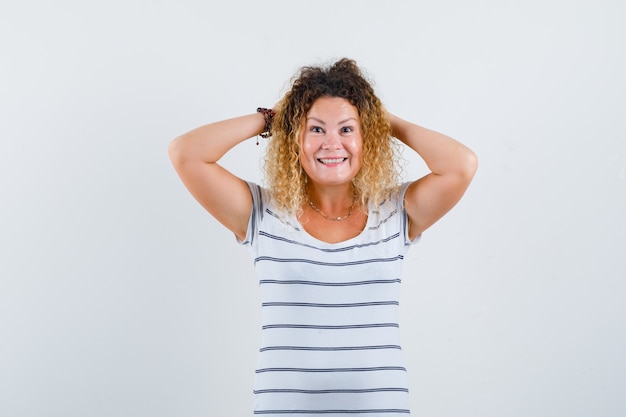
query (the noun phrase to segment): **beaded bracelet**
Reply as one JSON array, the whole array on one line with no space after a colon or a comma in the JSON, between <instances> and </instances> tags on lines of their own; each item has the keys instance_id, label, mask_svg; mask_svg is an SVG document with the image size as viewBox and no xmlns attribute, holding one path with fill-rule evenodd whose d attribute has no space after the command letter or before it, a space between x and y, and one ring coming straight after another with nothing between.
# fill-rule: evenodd
<instances>
[{"instance_id":1,"label":"beaded bracelet","mask_svg":"<svg viewBox=\"0 0 626 417\"><path fill-rule=\"evenodd\" d=\"M258 136L265 139L271 137L271 130L272 122L273 118L276 114L274 110L266 108L258 107L256 111L259 113L263 114L265 121L263 132ZM257 137L257 146L259 143Z\"/></svg>"}]
</instances>

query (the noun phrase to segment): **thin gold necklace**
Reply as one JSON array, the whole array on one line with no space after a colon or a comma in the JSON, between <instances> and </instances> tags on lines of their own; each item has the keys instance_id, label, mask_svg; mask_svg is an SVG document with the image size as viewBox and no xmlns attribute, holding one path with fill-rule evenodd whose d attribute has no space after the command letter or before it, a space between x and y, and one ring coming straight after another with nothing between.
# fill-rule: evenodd
<instances>
[{"instance_id":1,"label":"thin gold necklace","mask_svg":"<svg viewBox=\"0 0 626 417\"><path fill-rule=\"evenodd\" d=\"M352 205L350 206L348 214L344 216L335 217L331 217L322 212L313 202L312 200L309 200L309 204L312 209L318 213L323 217L328 220L335 221L341 221L346 219L351 216L352 213L356 203L356 194L354 194L353 197Z\"/></svg>"}]
</instances>

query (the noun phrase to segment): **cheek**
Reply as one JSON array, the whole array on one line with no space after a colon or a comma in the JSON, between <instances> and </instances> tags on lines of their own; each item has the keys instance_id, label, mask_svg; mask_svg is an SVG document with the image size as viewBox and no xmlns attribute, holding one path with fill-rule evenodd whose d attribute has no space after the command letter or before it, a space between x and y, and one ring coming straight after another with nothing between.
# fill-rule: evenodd
<instances>
[{"instance_id":1,"label":"cheek","mask_svg":"<svg viewBox=\"0 0 626 417\"><path fill-rule=\"evenodd\" d=\"M361 167L363 162L363 149L362 144L363 143L359 142L355 149L354 155L355 155L358 162L357 161L360 170Z\"/></svg>"},{"instance_id":2,"label":"cheek","mask_svg":"<svg viewBox=\"0 0 626 417\"><path fill-rule=\"evenodd\" d=\"M302 152L306 152L310 146L310 141L307 137L306 133L302 133L300 137L299 143L300 145L300 151Z\"/></svg>"},{"instance_id":3,"label":"cheek","mask_svg":"<svg viewBox=\"0 0 626 417\"><path fill-rule=\"evenodd\" d=\"M304 139L301 144L301 154L308 157L311 153L313 148L310 141Z\"/></svg>"},{"instance_id":4,"label":"cheek","mask_svg":"<svg viewBox=\"0 0 626 417\"><path fill-rule=\"evenodd\" d=\"M301 144L299 156L299 160L300 164L305 170L309 168L313 163L314 155L313 148L311 145L311 143L304 140Z\"/></svg>"},{"instance_id":5,"label":"cheek","mask_svg":"<svg viewBox=\"0 0 626 417\"><path fill-rule=\"evenodd\" d=\"M363 152L362 140L359 138L355 138L349 143L349 148L352 154L356 155L361 156Z\"/></svg>"}]
</instances>

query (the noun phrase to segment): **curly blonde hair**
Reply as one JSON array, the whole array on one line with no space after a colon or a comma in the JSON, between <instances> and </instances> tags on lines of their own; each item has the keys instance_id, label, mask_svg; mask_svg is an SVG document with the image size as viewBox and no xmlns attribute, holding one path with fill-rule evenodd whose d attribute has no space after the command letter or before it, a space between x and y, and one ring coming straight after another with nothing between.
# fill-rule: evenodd
<instances>
[{"instance_id":1,"label":"curly blonde hair","mask_svg":"<svg viewBox=\"0 0 626 417\"><path fill-rule=\"evenodd\" d=\"M278 209L299 216L302 209L302 205L308 201L307 182L307 175L300 162L301 136L304 121L315 100L321 97L338 97L345 98L357 109L361 123L363 146L363 155L361 168L354 179L353 184L357 197L364 206L370 201L378 204L386 197L390 189L398 185L399 172L396 164L398 153L398 146L391 136L391 127L384 108L369 82L364 77L354 60L344 58L327 67L309 66L303 67L293 79L291 88L277 104L271 130L272 136L267 147L264 164L267 184L271 195Z\"/></svg>"}]
</instances>

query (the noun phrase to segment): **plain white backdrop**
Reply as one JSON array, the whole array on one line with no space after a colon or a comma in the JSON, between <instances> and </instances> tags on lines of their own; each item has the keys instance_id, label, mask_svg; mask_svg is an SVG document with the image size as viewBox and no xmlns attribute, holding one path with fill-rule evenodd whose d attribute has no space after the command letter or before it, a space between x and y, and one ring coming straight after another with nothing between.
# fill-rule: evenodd
<instances>
[{"instance_id":1,"label":"plain white backdrop","mask_svg":"<svg viewBox=\"0 0 626 417\"><path fill-rule=\"evenodd\" d=\"M464 200L409 252L403 284L401 329L410 378L413 415L437 417L612 417L626 414L626 281L626 25L626 5L620 0L503 0L375 1L362 0L276 1L20 1L0 0L0 415L8 417L156 417L249 416L252 412L252 390L259 332L257 285L248 253L190 197L168 163L167 146L173 137L204 123L248 113L277 101L297 68L346 56L358 60L390 112L450 135L469 145L479 155L480 169ZM222 163L243 177L260 182L262 148L252 139L235 148ZM406 179L425 174L423 163L407 153Z\"/></svg>"}]
</instances>

